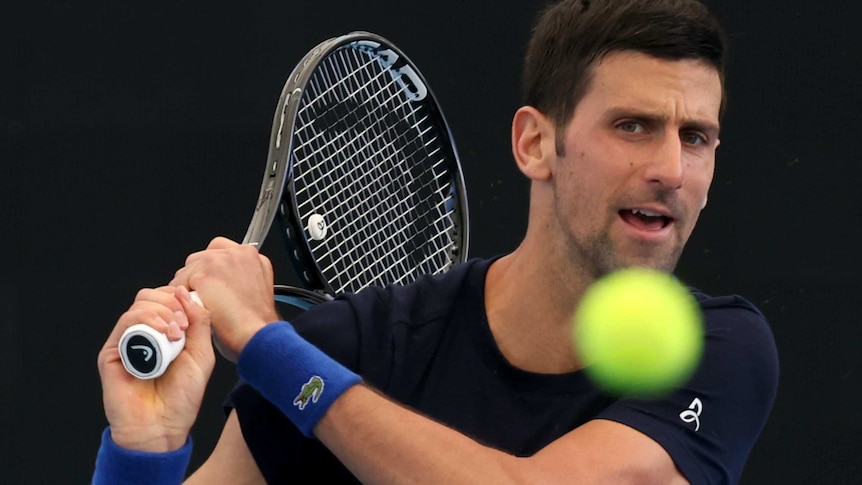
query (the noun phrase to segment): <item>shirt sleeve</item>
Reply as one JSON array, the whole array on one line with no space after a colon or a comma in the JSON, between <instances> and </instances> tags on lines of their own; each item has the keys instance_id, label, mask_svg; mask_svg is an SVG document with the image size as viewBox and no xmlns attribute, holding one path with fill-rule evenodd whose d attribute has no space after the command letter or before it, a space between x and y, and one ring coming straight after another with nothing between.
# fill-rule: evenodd
<instances>
[{"instance_id":1,"label":"shirt sleeve","mask_svg":"<svg viewBox=\"0 0 862 485\"><path fill-rule=\"evenodd\" d=\"M702 302L705 321L705 346L701 364L689 382L665 398L649 401L622 399L600 413L597 417L618 422L638 430L654 439L669 453L678 468L692 484L732 484L738 482L746 460L769 415L777 392L778 378L778 357L773 334L764 316L752 305L739 296L712 298Z\"/></svg>"}]
</instances>

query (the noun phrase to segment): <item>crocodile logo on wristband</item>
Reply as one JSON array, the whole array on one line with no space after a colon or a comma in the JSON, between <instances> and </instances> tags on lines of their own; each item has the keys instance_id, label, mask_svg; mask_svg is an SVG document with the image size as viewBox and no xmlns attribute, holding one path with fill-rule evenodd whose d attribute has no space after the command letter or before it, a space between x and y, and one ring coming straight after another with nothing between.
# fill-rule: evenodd
<instances>
[{"instance_id":1,"label":"crocodile logo on wristband","mask_svg":"<svg viewBox=\"0 0 862 485\"><path fill-rule=\"evenodd\" d=\"M309 401L316 403L324 390L324 382L322 378L314 374L301 388L300 392L293 401L293 404L301 410L304 410Z\"/></svg>"}]
</instances>

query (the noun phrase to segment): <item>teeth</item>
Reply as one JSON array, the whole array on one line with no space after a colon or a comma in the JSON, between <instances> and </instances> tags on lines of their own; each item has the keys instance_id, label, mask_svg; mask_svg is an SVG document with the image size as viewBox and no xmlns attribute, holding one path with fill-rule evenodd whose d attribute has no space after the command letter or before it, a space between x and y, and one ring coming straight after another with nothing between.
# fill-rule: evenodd
<instances>
[{"instance_id":1,"label":"teeth","mask_svg":"<svg viewBox=\"0 0 862 485\"><path fill-rule=\"evenodd\" d=\"M641 214L645 216L652 217L659 217L662 215L661 214L645 210L638 209L634 209L630 211L635 214Z\"/></svg>"}]
</instances>

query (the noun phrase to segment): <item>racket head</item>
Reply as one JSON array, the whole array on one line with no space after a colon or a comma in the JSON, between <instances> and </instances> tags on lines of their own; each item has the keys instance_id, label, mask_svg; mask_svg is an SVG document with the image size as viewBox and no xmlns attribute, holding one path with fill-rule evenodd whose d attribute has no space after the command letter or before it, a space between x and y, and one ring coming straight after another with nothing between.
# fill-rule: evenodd
<instances>
[{"instance_id":1,"label":"racket head","mask_svg":"<svg viewBox=\"0 0 862 485\"><path fill-rule=\"evenodd\" d=\"M437 101L417 67L401 50L379 35L367 32L356 32L324 41L310 51L297 65L282 89L272 128L267 165L254 215L244 242L261 245L274 224L282 235L291 260L304 286L333 295L356 291L367 286L409 282L421 275L441 273L467 258L469 239L469 213L461 165L449 126Z\"/></svg>"}]
</instances>

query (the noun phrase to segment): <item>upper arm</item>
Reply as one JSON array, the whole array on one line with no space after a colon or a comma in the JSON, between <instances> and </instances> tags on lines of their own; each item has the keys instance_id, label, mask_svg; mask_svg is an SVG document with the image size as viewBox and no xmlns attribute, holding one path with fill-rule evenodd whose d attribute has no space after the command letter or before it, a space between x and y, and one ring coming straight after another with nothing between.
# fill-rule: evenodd
<instances>
[{"instance_id":1,"label":"upper arm","mask_svg":"<svg viewBox=\"0 0 862 485\"><path fill-rule=\"evenodd\" d=\"M763 427L774 400L778 377L777 356L771 332L763 316L751 307L740 307L735 299L713 300L704 313L707 321L706 343L701 364L691 379L675 391L661 399L642 401L623 398L598 414L597 418L622 423L650 437L666 451L686 478L693 483L737 483L750 451Z\"/></svg>"},{"instance_id":2,"label":"upper arm","mask_svg":"<svg viewBox=\"0 0 862 485\"><path fill-rule=\"evenodd\" d=\"M566 483L568 478L579 476L579 483L598 484L653 484L672 485L689 483L677 468L669 454L655 441L648 436L630 427L610 420L596 419L586 423L553 442L527 460L531 462L530 468L554 475L549 482Z\"/></svg>"},{"instance_id":3,"label":"upper arm","mask_svg":"<svg viewBox=\"0 0 862 485\"><path fill-rule=\"evenodd\" d=\"M228 483L240 485L247 484L262 484L266 483L257 466L255 461L244 440L236 413L236 411L231 411L218 441L212 453L203 465L190 476L184 483L190 485L200 484L209 485L215 483Z\"/></svg>"}]
</instances>

